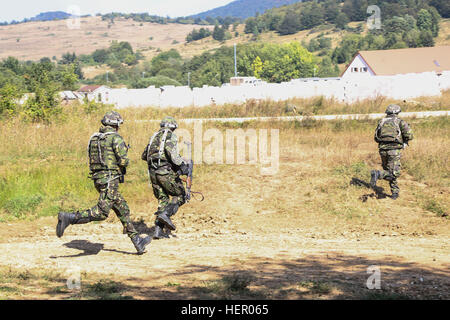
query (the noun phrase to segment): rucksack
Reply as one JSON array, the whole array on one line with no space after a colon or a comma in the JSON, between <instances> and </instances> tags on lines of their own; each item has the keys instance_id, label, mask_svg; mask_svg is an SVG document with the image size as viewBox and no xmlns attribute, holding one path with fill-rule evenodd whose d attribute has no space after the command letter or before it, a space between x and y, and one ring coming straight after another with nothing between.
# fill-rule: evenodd
<instances>
[{"instance_id":1,"label":"rucksack","mask_svg":"<svg viewBox=\"0 0 450 320\"><path fill-rule=\"evenodd\" d=\"M162 132L160 131L156 132L151 138L148 145L147 158L147 162L153 166L151 167L157 168L161 166L161 161L163 157L164 153L165 144L169 134L172 132L168 129L164 129L161 136L160 135L159 145L154 145L154 142L158 143L158 141L155 141L156 137ZM158 160L158 166L152 161L156 159ZM156 149L158 153L156 157L154 156Z\"/></svg>"},{"instance_id":2,"label":"rucksack","mask_svg":"<svg viewBox=\"0 0 450 320\"><path fill-rule=\"evenodd\" d=\"M380 121L376 131L376 137L379 142L383 142L387 143L392 142L398 143L402 143L402 135L399 123L400 123L400 119L395 117L386 117Z\"/></svg>"},{"instance_id":3,"label":"rucksack","mask_svg":"<svg viewBox=\"0 0 450 320\"><path fill-rule=\"evenodd\" d=\"M107 136L113 134L117 134L114 132L107 132L105 133L96 133L90 138L88 146L88 151L89 163L91 170L96 170L100 167L108 170L105 160L105 149L103 141L105 140Z\"/></svg>"}]
</instances>

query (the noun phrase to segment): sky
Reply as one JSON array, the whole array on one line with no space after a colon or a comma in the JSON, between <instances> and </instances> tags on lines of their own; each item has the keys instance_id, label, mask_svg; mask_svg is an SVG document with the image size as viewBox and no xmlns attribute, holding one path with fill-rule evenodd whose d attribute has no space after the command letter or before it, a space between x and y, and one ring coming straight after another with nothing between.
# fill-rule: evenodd
<instances>
[{"instance_id":1,"label":"sky","mask_svg":"<svg viewBox=\"0 0 450 320\"><path fill-rule=\"evenodd\" d=\"M11 1L1 0L0 21L10 21L15 20L20 21L26 18L31 18L42 12L53 11L62 11L70 13L74 13L76 9L69 9L78 7L81 15L116 12L129 13L138 13L147 12L152 15L176 17L183 16L187 16L205 11L228 4L234 0L41 0L37 1L29 0L15 0Z\"/></svg>"}]
</instances>

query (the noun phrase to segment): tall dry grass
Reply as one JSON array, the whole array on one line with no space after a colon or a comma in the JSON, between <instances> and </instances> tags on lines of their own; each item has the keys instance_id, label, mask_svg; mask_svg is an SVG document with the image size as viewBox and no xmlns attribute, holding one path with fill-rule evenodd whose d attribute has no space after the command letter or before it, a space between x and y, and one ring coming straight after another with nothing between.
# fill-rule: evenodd
<instances>
[{"instance_id":1,"label":"tall dry grass","mask_svg":"<svg viewBox=\"0 0 450 320\"><path fill-rule=\"evenodd\" d=\"M255 122L240 124L208 123L202 129L216 128L226 136L227 129L248 128L280 129L280 171L273 176L261 176L259 165L202 164L195 167L194 189L203 191L208 199L204 202L193 202L182 209L185 226L218 218L209 227L222 229L230 227L228 222L258 214L279 214L301 222L303 226L313 228L347 228L351 225L358 226L363 230L370 225L383 227L380 221L374 219L395 207L398 212L406 212L402 219L425 230L429 224L422 224L421 218L425 213L433 217L448 214L450 185L449 166L450 141L449 133L450 123L448 118L407 120L412 126L416 137L404 153L403 164L403 174L400 180L401 198L397 203L370 201L363 203L360 196L371 192L367 188L349 184L353 177L368 182L371 168L381 168L377 147L372 138L377 121L331 121ZM59 210L86 209L96 203L98 195L88 177L87 150L88 139L100 126L101 112L88 115L72 110L69 116L47 126L17 121L2 121L0 127L0 220L5 221L20 219L33 219L43 216L55 216ZM146 164L139 159L151 135L158 127L158 123L133 121L155 110L120 110L126 121L120 132L131 147L129 154L131 162L125 184L121 185L121 189L132 210L132 216L152 220L157 204L149 185ZM389 195L388 182L379 183ZM193 126L182 124L181 128L193 131ZM216 221L227 221L226 225L221 224Z\"/></svg>"}]
</instances>

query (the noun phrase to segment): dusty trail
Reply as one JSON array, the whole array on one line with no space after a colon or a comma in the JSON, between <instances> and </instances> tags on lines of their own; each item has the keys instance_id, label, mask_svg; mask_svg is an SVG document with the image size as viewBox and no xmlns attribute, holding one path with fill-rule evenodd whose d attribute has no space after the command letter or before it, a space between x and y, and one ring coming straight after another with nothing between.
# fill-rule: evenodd
<instances>
[{"instance_id":1,"label":"dusty trail","mask_svg":"<svg viewBox=\"0 0 450 320\"><path fill-rule=\"evenodd\" d=\"M205 281L216 280L235 273L250 274L255 277L251 288L265 292L265 298L295 299L300 297L298 284L307 281L322 281L336 285L326 298L345 298L359 291L366 292L367 268L373 265L381 267L382 289L403 292L414 297L449 298L450 286L449 257L450 247L448 238L436 237L372 236L364 235L358 238L351 238L337 235L333 237L309 236L307 230L282 228L278 234L269 228L276 218L265 216L268 225L258 225L258 229L241 227L240 231L226 229L221 232L204 230L200 232L182 228L169 240L151 241L148 253L142 256L137 256L131 243L121 232L120 224L116 221L92 225L70 227L62 239L57 239L52 228L47 225L54 219L41 222L46 225L40 228L38 234L25 233L22 238L2 239L0 245L0 265L15 268L49 270L63 273L77 266L82 273L94 273L102 277L136 284L135 297L146 299L171 298L191 298L202 297L194 292L175 292L163 287L168 283L178 283L193 288ZM149 293L143 289L156 287L160 290Z\"/></svg>"}]
</instances>

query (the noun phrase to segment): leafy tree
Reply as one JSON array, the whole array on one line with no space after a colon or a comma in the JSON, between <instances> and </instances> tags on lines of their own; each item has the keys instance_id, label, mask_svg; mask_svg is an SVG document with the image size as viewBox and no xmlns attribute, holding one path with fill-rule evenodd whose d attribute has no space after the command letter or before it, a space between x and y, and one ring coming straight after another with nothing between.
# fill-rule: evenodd
<instances>
[{"instance_id":1,"label":"leafy tree","mask_svg":"<svg viewBox=\"0 0 450 320\"><path fill-rule=\"evenodd\" d=\"M297 32L301 29L301 25L299 17L296 13L292 12L290 12L286 14L286 15L279 26L277 30L280 35L286 35L293 34Z\"/></svg>"},{"instance_id":2,"label":"leafy tree","mask_svg":"<svg viewBox=\"0 0 450 320\"><path fill-rule=\"evenodd\" d=\"M366 19L367 15L366 11L368 6L368 4L367 0L345 0L342 10L347 16L351 21L363 21Z\"/></svg>"},{"instance_id":3,"label":"leafy tree","mask_svg":"<svg viewBox=\"0 0 450 320\"><path fill-rule=\"evenodd\" d=\"M301 11L300 15L300 19L301 29L310 29L316 26L323 24L325 21L325 14L323 9L322 6L315 2L311 2L307 4L309 5L305 5L304 9Z\"/></svg>"},{"instance_id":4,"label":"leafy tree","mask_svg":"<svg viewBox=\"0 0 450 320\"><path fill-rule=\"evenodd\" d=\"M450 3L449 1L437 0L431 0L430 3L430 5L437 9L437 10L442 17L446 18L450 18Z\"/></svg>"},{"instance_id":5,"label":"leafy tree","mask_svg":"<svg viewBox=\"0 0 450 320\"><path fill-rule=\"evenodd\" d=\"M108 51L104 49L96 49L92 55L93 60L98 63L101 64L105 63L108 56Z\"/></svg>"},{"instance_id":6,"label":"leafy tree","mask_svg":"<svg viewBox=\"0 0 450 320\"><path fill-rule=\"evenodd\" d=\"M427 30L422 30L420 33L419 37L419 41L422 47L430 47L434 46L435 42L432 34L431 31Z\"/></svg>"},{"instance_id":7,"label":"leafy tree","mask_svg":"<svg viewBox=\"0 0 450 320\"><path fill-rule=\"evenodd\" d=\"M0 116L6 115L10 116L17 112L18 106L18 100L22 97L23 93L19 88L11 84L7 84L0 88Z\"/></svg>"},{"instance_id":8,"label":"leafy tree","mask_svg":"<svg viewBox=\"0 0 450 320\"><path fill-rule=\"evenodd\" d=\"M329 0L325 2L324 7L324 11L325 19L330 22L334 24L340 12L340 10L339 6L336 1L330 0Z\"/></svg>"},{"instance_id":9,"label":"leafy tree","mask_svg":"<svg viewBox=\"0 0 450 320\"><path fill-rule=\"evenodd\" d=\"M223 27L219 27L219 25L216 25L214 28L213 34L212 35L214 40L220 41L224 41L225 39L225 29Z\"/></svg>"},{"instance_id":10,"label":"leafy tree","mask_svg":"<svg viewBox=\"0 0 450 320\"><path fill-rule=\"evenodd\" d=\"M252 64L253 74L256 78L259 78L263 70L263 64L260 57L258 56L257 56Z\"/></svg>"},{"instance_id":11,"label":"leafy tree","mask_svg":"<svg viewBox=\"0 0 450 320\"><path fill-rule=\"evenodd\" d=\"M429 11L425 9L421 9L418 13L417 18L417 25L418 29L422 31L425 30L432 30L433 22L432 16L430 12Z\"/></svg>"},{"instance_id":12,"label":"leafy tree","mask_svg":"<svg viewBox=\"0 0 450 320\"><path fill-rule=\"evenodd\" d=\"M341 13L338 14L335 20L336 27L340 29L345 29L345 28L349 22L349 19L346 14L345 14L341 12Z\"/></svg>"}]
</instances>

